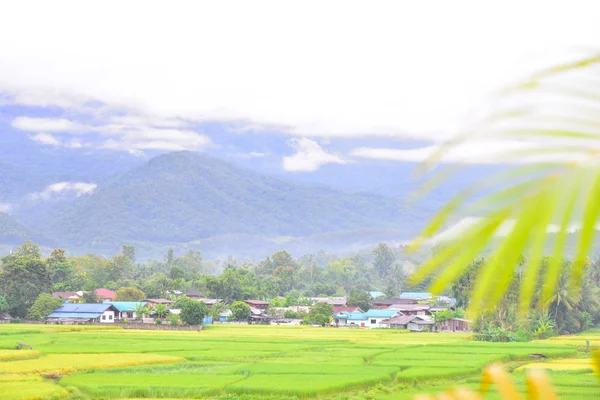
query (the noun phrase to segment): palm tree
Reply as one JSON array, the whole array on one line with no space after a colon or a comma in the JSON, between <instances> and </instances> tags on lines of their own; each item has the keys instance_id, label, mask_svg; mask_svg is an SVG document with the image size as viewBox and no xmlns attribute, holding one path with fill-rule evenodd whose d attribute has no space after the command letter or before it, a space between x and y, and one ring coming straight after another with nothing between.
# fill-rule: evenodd
<instances>
[{"instance_id":1,"label":"palm tree","mask_svg":"<svg viewBox=\"0 0 600 400\"><path fill-rule=\"evenodd\" d=\"M539 279L543 280L541 299L553 298L556 305L573 306L569 299L580 289L600 214L600 168L597 160L600 149L600 82L597 78L600 67L600 53L539 72L528 79L500 93L489 115L471 126L451 141L439 147L423 165L422 171L429 170L459 145L466 143L477 135L491 141L516 145L496 154L506 164L513 164L512 168L493 174L463 190L443 207L410 247L414 251L439 236L450 222L464 216L479 216L424 263L412 278L414 284L433 276L431 291L440 292L462 275L471 261L492 250L484 266L478 272L470 303L473 307L492 311L505 295L523 254L526 258L519 286L519 305L522 312L530 308ZM575 239L575 260L569 276L573 290L556 289L561 282L561 260L571 238ZM440 168L423 187L423 192L430 190L456 169ZM549 249L552 256L546 268L542 268L542 256Z\"/></svg>"},{"instance_id":2,"label":"palm tree","mask_svg":"<svg viewBox=\"0 0 600 400\"><path fill-rule=\"evenodd\" d=\"M558 312L561 307L572 312L581 299L580 294L572 284L567 273L562 273L553 294L545 300L545 305L550 309L554 309L554 320L558 322Z\"/></svg>"},{"instance_id":3,"label":"palm tree","mask_svg":"<svg viewBox=\"0 0 600 400\"><path fill-rule=\"evenodd\" d=\"M159 318L163 318L166 316L167 310L167 306L164 304L157 304L155 307L155 311L158 317Z\"/></svg>"},{"instance_id":4,"label":"palm tree","mask_svg":"<svg viewBox=\"0 0 600 400\"><path fill-rule=\"evenodd\" d=\"M136 304L135 308L135 312L137 319L142 318L145 313L146 309L145 305L141 304Z\"/></svg>"}]
</instances>

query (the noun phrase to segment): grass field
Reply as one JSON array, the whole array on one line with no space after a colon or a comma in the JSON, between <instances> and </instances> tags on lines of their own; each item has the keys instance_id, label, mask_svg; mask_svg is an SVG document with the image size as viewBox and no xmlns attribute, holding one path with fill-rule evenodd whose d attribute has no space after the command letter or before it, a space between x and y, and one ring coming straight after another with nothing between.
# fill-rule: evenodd
<instances>
[{"instance_id":1,"label":"grass field","mask_svg":"<svg viewBox=\"0 0 600 400\"><path fill-rule=\"evenodd\" d=\"M589 363L578 350L589 340L600 344L600 333L591 332L583 336L529 343L491 343L473 342L468 335L458 334L413 333L391 330L359 330L326 328L225 325L210 326L201 331L146 331L124 330L114 327L93 327L7 324L0 328L0 399L57 398L205 398L229 400L318 398L323 399L385 399L408 398L422 391L435 392L456 384L475 388L481 369L493 362L502 362L515 369L515 377L521 382L523 373L519 368L540 367L531 363L529 353L544 353L550 358L542 366L552 369L551 375L566 399L583 393L594 399L592 392L600 393ZM14 350L18 341L35 346L33 350Z\"/></svg>"}]
</instances>

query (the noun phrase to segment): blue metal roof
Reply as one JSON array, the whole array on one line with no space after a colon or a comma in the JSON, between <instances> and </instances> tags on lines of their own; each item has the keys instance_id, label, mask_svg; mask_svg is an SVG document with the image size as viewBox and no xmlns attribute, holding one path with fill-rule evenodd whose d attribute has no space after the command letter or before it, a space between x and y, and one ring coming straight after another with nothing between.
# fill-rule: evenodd
<instances>
[{"instance_id":1,"label":"blue metal roof","mask_svg":"<svg viewBox=\"0 0 600 400\"><path fill-rule=\"evenodd\" d=\"M103 314L102 312L98 313L94 313L76 312L75 313L69 312L54 312L47 317L48 318L61 318L84 319L89 319L98 318Z\"/></svg>"},{"instance_id":2,"label":"blue metal roof","mask_svg":"<svg viewBox=\"0 0 600 400\"><path fill-rule=\"evenodd\" d=\"M121 312L135 311L137 306L145 306L146 302L107 302L103 304L111 304Z\"/></svg>"},{"instance_id":3,"label":"blue metal roof","mask_svg":"<svg viewBox=\"0 0 600 400\"><path fill-rule=\"evenodd\" d=\"M421 292L402 292L399 297L402 298L417 298L423 300L428 299L433 297L431 293Z\"/></svg>"},{"instance_id":4,"label":"blue metal roof","mask_svg":"<svg viewBox=\"0 0 600 400\"><path fill-rule=\"evenodd\" d=\"M378 291L370 291L369 294L373 299L375 299L379 297L385 296L386 295L382 292Z\"/></svg>"},{"instance_id":5,"label":"blue metal roof","mask_svg":"<svg viewBox=\"0 0 600 400\"><path fill-rule=\"evenodd\" d=\"M75 303L64 303L53 312L66 313L104 313L108 309L112 307L111 305L106 303L100 304L93 304L85 303L81 304Z\"/></svg>"},{"instance_id":6,"label":"blue metal roof","mask_svg":"<svg viewBox=\"0 0 600 400\"><path fill-rule=\"evenodd\" d=\"M397 314L399 310L395 309L391 309L390 308L386 309L372 309L368 310L365 314L367 318L390 318Z\"/></svg>"}]
</instances>

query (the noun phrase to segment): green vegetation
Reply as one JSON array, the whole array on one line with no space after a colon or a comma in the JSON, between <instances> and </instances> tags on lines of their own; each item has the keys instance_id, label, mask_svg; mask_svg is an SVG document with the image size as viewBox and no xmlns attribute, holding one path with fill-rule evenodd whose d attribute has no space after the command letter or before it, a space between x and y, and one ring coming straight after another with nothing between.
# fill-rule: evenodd
<instances>
[{"instance_id":1,"label":"green vegetation","mask_svg":"<svg viewBox=\"0 0 600 400\"><path fill-rule=\"evenodd\" d=\"M36 222L36 226L52 237L72 247L86 246L87 249L114 250L124 242L153 244L184 243L221 235L242 234L272 237L283 236L300 236L360 229L365 227L394 228L400 225L413 232L412 215L403 211L395 199L368 193L349 193L323 188L297 185L278 178L242 169L232 164L192 152L176 152L155 157L143 165L133 169L100 186L89 196L83 196L62 209Z\"/></svg>"},{"instance_id":2,"label":"green vegetation","mask_svg":"<svg viewBox=\"0 0 600 400\"><path fill-rule=\"evenodd\" d=\"M181 313L181 318L184 323L191 325L201 325L207 313L206 307L203 303L199 302L192 301L188 301L184 303Z\"/></svg>"},{"instance_id":3,"label":"green vegetation","mask_svg":"<svg viewBox=\"0 0 600 400\"><path fill-rule=\"evenodd\" d=\"M292 399L318 397L322 399L383 399L393 395L399 398L427 387L458 382L470 385L485 366L493 362L503 362L514 367L530 363L530 353L543 353L551 359L578 357L576 345L583 345L585 337L599 338L592 333L568 345L553 340L528 343L494 343L472 342L468 335L435 333L407 333L391 330L360 330L331 328L222 325L207 326L203 331L139 331L100 326L7 325L0 325L0 380L7 393L14 394L27 381L44 388L38 397L100 398L157 397L227 399L281 398ZM14 350L15 341L24 341L34 346L36 351ZM562 382L566 386L570 376L574 388L584 377L571 372ZM51 375L60 379L44 381L41 377ZM0 399L6 398L3 389Z\"/></svg>"},{"instance_id":4,"label":"green vegetation","mask_svg":"<svg viewBox=\"0 0 600 400\"><path fill-rule=\"evenodd\" d=\"M251 314L251 310L249 305L241 301L236 301L232 303L230 308L232 312L232 316L233 320L238 321L246 321L250 318Z\"/></svg>"}]
</instances>

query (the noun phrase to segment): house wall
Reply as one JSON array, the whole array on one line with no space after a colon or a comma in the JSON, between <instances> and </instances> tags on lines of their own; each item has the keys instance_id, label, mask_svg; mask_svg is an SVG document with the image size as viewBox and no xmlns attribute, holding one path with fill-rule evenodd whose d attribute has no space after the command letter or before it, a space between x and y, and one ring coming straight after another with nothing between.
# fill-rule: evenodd
<instances>
[{"instance_id":1,"label":"house wall","mask_svg":"<svg viewBox=\"0 0 600 400\"><path fill-rule=\"evenodd\" d=\"M102 323L114 323L115 321L115 312L111 310L106 310L100 318L99 322Z\"/></svg>"},{"instance_id":2,"label":"house wall","mask_svg":"<svg viewBox=\"0 0 600 400\"><path fill-rule=\"evenodd\" d=\"M372 317L368 318L365 325L369 328L389 328L389 325L385 324L381 324L381 320L382 321L390 318L388 317Z\"/></svg>"}]
</instances>

